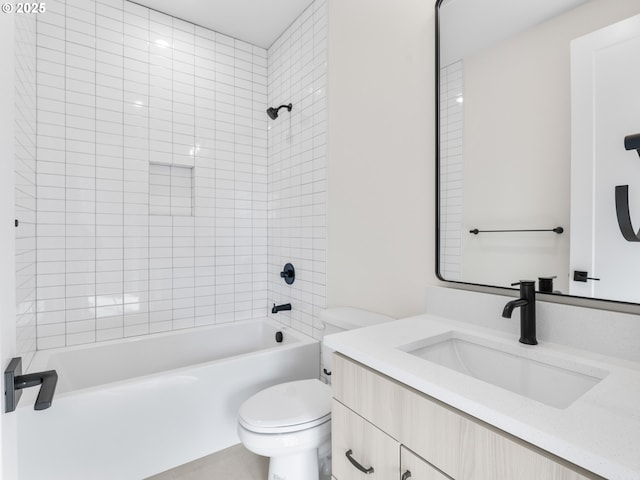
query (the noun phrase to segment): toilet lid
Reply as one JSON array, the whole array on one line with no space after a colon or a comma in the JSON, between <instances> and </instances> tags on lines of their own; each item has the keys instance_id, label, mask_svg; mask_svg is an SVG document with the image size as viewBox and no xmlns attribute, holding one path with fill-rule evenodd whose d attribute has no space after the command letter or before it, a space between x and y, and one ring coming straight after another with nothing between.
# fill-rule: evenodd
<instances>
[{"instance_id":1,"label":"toilet lid","mask_svg":"<svg viewBox=\"0 0 640 480\"><path fill-rule=\"evenodd\" d=\"M331 410L331 388L317 379L312 379L284 383L273 386L259 392L251 397L240 406L239 417L240 424L249 430L256 432L265 432L301 430L323 423L330 418Z\"/></svg>"}]
</instances>

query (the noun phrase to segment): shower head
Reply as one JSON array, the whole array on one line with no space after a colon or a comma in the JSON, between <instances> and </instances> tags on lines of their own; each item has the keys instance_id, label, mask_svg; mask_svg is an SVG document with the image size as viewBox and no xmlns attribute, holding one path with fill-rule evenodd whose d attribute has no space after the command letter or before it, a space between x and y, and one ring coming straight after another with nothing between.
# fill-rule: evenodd
<instances>
[{"instance_id":1,"label":"shower head","mask_svg":"<svg viewBox=\"0 0 640 480\"><path fill-rule=\"evenodd\" d=\"M269 117L274 120L278 117L278 111L283 108L288 108L286 109L290 112L292 109L292 105L291 103L287 105L282 105L277 108L269 107L266 111Z\"/></svg>"}]
</instances>

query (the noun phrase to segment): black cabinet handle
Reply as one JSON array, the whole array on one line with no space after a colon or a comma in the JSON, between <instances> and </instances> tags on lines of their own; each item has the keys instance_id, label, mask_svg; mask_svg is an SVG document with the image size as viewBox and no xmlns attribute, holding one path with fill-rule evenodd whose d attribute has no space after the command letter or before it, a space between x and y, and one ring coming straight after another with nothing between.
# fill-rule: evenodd
<instances>
[{"instance_id":1,"label":"black cabinet handle","mask_svg":"<svg viewBox=\"0 0 640 480\"><path fill-rule=\"evenodd\" d=\"M406 480L410 478L412 476L410 471L408 470L402 475L401 480Z\"/></svg>"},{"instance_id":2,"label":"black cabinet handle","mask_svg":"<svg viewBox=\"0 0 640 480\"><path fill-rule=\"evenodd\" d=\"M363 466L352 457L353 452L350 448L346 453L345 455L352 465L360 471L366 474L370 474L374 472L374 468L372 467L366 468Z\"/></svg>"}]
</instances>

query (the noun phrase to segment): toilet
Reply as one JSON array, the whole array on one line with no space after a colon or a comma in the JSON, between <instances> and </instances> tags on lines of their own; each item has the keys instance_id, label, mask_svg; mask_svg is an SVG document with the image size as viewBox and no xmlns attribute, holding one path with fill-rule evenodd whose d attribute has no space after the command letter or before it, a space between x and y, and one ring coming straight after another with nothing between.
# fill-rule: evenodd
<instances>
[{"instance_id":1,"label":"toilet","mask_svg":"<svg viewBox=\"0 0 640 480\"><path fill-rule=\"evenodd\" d=\"M270 457L268 480L318 480L321 466L327 474L329 465L319 465L319 451L321 457L328 457L330 450L332 393L330 386L317 379L308 379L279 384L265 389L252 396L242 404L239 410L238 435L242 443L248 450L260 455ZM373 325L393 320L391 317L350 307L328 308L319 315L324 328L324 335ZM330 376L332 350L322 346L322 366L325 373Z\"/></svg>"}]
</instances>

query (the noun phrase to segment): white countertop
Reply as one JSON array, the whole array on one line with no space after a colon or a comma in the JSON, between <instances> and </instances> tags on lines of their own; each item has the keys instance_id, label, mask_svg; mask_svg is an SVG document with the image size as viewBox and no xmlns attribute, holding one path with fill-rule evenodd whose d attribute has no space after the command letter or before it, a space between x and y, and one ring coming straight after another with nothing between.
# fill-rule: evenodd
<instances>
[{"instance_id":1,"label":"white countertop","mask_svg":"<svg viewBox=\"0 0 640 480\"><path fill-rule=\"evenodd\" d=\"M541 342L538 346L521 345L513 335L431 315L422 315L370 327L326 336L324 341L327 346L359 362L462 411L588 470L611 480L640 480L640 364L586 352L561 345ZM488 339L508 339L514 342L522 355L531 358L545 354L572 359L578 357L581 365L610 372L606 377L565 409L555 408L417 357L397 348L427 337L443 334L453 330Z\"/></svg>"}]
</instances>

